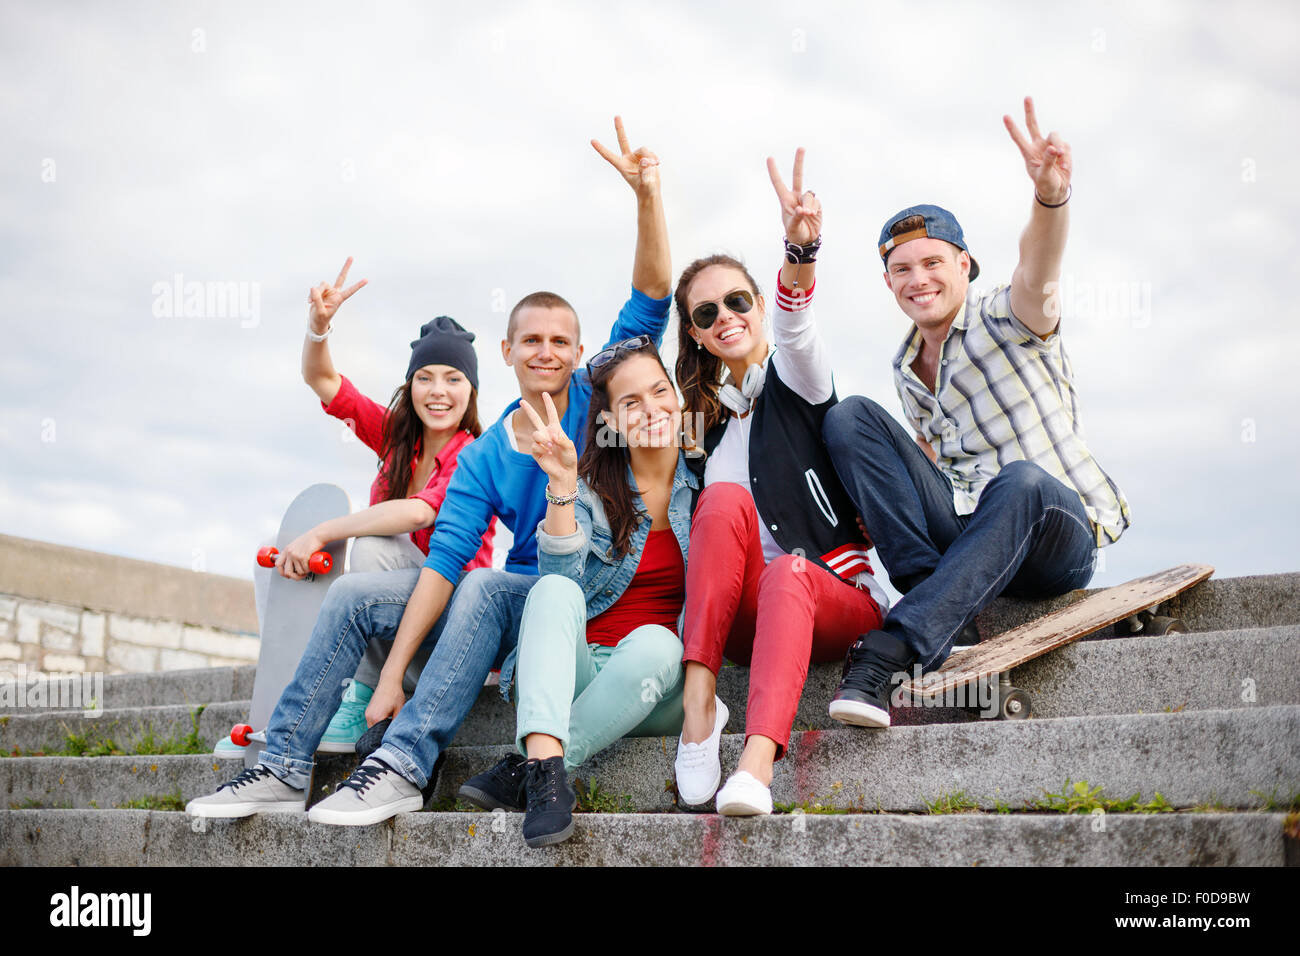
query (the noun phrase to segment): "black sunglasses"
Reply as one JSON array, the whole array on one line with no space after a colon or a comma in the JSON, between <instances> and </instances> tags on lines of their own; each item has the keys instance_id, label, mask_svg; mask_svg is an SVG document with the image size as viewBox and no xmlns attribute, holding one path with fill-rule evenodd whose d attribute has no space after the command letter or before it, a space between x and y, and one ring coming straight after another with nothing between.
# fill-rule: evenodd
<instances>
[{"instance_id":1,"label":"black sunglasses","mask_svg":"<svg viewBox=\"0 0 1300 956\"><path fill-rule=\"evenodd\" d=\"M643 349L652 344L651 337L643 334L611 345L596 354L586 365L589 372L596 370L609 363L621 352L633 352Z\"/></svg>"},{"instance_id":2,"label":"black sunglasses","mask_svg":"<svg viewBox=\"0 0 1300 956\"><path fill-rule=\"evenodd\" d=\"M696 327L703 330L709 329L715 322L719 313L719 308L717 302L709 301L697 305L691 314L691 320ZM735 314L746 314L754 307L754 297L746 290L737 290L727 294L722 300L722 305Z\"/></svg>"}]
</instances>

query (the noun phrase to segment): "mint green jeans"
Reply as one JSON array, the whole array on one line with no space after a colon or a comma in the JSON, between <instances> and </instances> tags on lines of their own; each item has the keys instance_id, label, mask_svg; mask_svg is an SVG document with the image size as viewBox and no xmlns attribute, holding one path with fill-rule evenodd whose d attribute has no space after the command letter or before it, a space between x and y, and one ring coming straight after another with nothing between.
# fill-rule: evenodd
<instances>
[{"instance_id":1,"label":"mint green jeans","mask_svg":"<svg viewBox=\"0 0 1300 956\"><path fill-rule=\"evenodd\" d=\"M525 738L535 732L556 737L563 745L566 771L580 766L586 759L624 736L676 736L682 727L683 645L677 636L659 624L636 627L616 647L586 644L586 605L581 587L562 575L546 575L530 590L521 619L516 669L517 745L520 753L526 753Z\"/></svg>"}]
</instances>

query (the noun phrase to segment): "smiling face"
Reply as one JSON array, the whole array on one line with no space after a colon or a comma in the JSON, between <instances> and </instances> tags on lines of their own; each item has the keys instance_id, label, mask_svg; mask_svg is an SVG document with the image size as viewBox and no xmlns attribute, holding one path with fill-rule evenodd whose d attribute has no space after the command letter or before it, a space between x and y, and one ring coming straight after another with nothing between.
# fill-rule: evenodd
<instances>
[{"instance_id":1,"label":"smiling face","mask_svg":"<svg viewBox=\"0 0 1300 956\"><path fill-rule=\"evenodd\" d=\"M891 251L886 268L885 280L904 313L922 330L938 329L950 324L964 306L969 281L970 257L947 241L931 238L921 238L902 243Z\"/></svg>"},{"instance_id":2,"label":"smiling face","mask_svg":"<svg viewBox=\"0 0 1300 956\"><path fill-rule=\"evenodd\" d=\"M428 365L417 369L412 378L410 391L411 401L417 415L425 429L439 432L457 429L464 418L471 399L473 388L465 374L459 369L445 365Z\"/></svg>"},{"instance_id":3,"label":"smiling face","mask_svg":"<svg viewBox=\"0 0 1300 956\"><path fill-rule=\"evenodd\" d=\"M676 392L665 370L655 358L648 354L632 354L618 364L605 381L611 410L600 412L606 424L616 430L628 448L659 448L676 446L681 432L681 408Z\"/></svg>"},{"instance_id":4,"label":"smiling face","mask_svg":"<svg viewBox=\"0 0 1300 956\"><path fill-rule=\"evenodd\" d=\"M522 394L539 395L543 392L555 395L567 388L571 376L579 364L583 350L578 341L577 320L572 311L562 307L524 306L515 317L513 337L502 342L502 353L506 363L514 369Z\"/></svg>"},{"instance_id":5,"label":"smiling face","mask_svg":"<svg viewBox=\"0 0 1300 956\"><path fill-rule=\"evenodd\" d=\"M708 302L717 303L717 318L709 329L701 329L692 323L689 333L694 340L729 366L761 363L767 355L768 347L763 323L765 312L764 300L755 294L744 274L738 269L723 265L712 265L700 271L687 291L686 300L688 314L692 314L699 305ZM749 292L754 299L754 306L746 313L737 313L723 303L730 294L739 290Z\"/></svg>"}]
</instances>

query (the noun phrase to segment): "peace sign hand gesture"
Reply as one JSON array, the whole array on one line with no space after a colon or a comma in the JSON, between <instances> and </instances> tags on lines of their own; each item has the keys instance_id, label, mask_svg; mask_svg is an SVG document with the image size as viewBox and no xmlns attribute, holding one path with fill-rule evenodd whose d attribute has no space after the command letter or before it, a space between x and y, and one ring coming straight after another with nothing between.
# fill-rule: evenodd
<instances>
[{"instance_id":1,"label":"peace sign hand gesture","mask_svg":"<svg viewBox=\"0 0 1300 956\"><path fill-rule=\"evenodd\" d=\"M631 150L621 117L615 116L615 126L619 149L622 155L615 154L594 138L590 141L595 150L618 171L640 197L652 195L659 187L658 167L660 161L656 154L643 147Z\"/></svg>"},{"instance_id":2,"label":"peace sign hand gesture","mask_svg":"<svg viewBox=\"0 0 1300 956\"><path fill-rule=\"evenodd\" d=\"M563 430L553 401L548 393L543 393L543 400L548 420L544 422L535 409L525 400L521 401L521 406L534 425L533 442L531 453L539 465L552 481L552 493L559 495L569 494L577 488L577 456L574 444Z\"/></svg>"},{"instance_id":3,"label":"peace sign hand gesture","mask_svg":"<svg viewBox=\"0 0 1300 956\"><path fill-rule=\"evenodd\" d=\"M1023 134L1009 115L1003 117L1004 124L1024 158L1028 174L1033 182L1036 194L1043 203L1055 205L1065 200L1069 187L1072 170L1072 160L1070 146L1054 130L1045 137L1041 134L1037 121L1032 98L1027 96L1024 101L1025 121L1028 138Z\"/></svg>"},{"instance_id":4,"label":"peace sign hand gesture","mask_svg":"<svg viewBox=\"0 0 1300 956\"><path fill-rule=\"evenodd\" d=\"M368 280L364 279L345 289L343 285L353 261L353 257L348 257L333 286L329 285L323 280L309 291L309 322L316 334L323 334L341 304L361 288L367 284Z\"/></svg>"},{"instance_id":5,"label":"peace sign hand gesture","mask_svg":"<svg viewBox=\"0 0 1300 956\"><path fill-rule=\"evenodd\" d=\"M805 148L799 147L796 152L793 171L792 188L787 189L773 158L768 157L766 166L780 202L782 217L787 239L791 242L801 245L812 241L820 235L822 226L822 206L812 191L803 191L803 167Z\"/></svg>"}]
</instances>

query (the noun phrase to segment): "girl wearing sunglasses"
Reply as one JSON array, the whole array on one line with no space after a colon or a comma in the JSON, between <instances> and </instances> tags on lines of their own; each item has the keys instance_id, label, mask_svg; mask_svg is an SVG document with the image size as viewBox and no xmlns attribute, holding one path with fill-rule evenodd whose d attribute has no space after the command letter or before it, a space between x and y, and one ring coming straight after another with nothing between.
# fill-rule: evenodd
<instances>
[{"instance_id":1,"label":"girl wearing sunglasses","mask_svg":"<svg viewBox=\"0 0 1300 956\"><path fill-rule=\"evenodd\" d=\"M562 428L549 395L543 394L543 413L521 403L535 428L531 453L548 477L546 514L537 531L540 581L530 590L522 616L516 667L517 746L526 757L524 838L531 848L561 842L572 833L575 798L566 773L623 736L670 736L679 733L682 721L680 616L683 608L690 516L698 482L680 449L681 409L672 381L649 336L638 336L604 350L590 361L592 392L582 459ZM492 807L490 771L466 783L459 795L482 806Z\"/></svg>"},{"instance_id":2,"label":"girl wearing sunglasses","mask_svg":"<svg viewBox=\"0 0 1300 956\"><path fill-rule=\"evenodd\" d=\"M812 191L803 191L803 149L797 150L791 190L786 187L772 158L767 161L785 225L785 259L778 277L772 342L764 329L764 301L754 280L740 261L720 254L697 260L684 270L675 292L680 348L676 372L690 426L685 439L706 454L698 466L704 485L692 523L684 634L684 721L675 765L679 799L686 805L704 804L716 795L717 811L731 816L771 813L770 785L775 761L784 755L809 663L840 660L859 635L879 626L887 601L866 560L869 548L823 444L820 431L826 412L837 403L829 355L816 327L811 306L823 207ZM716 694L716 676L724 657L750 667L744 749L735 772L720 791L719 738L730 714Z\"/></svg>"}]
</instances>

